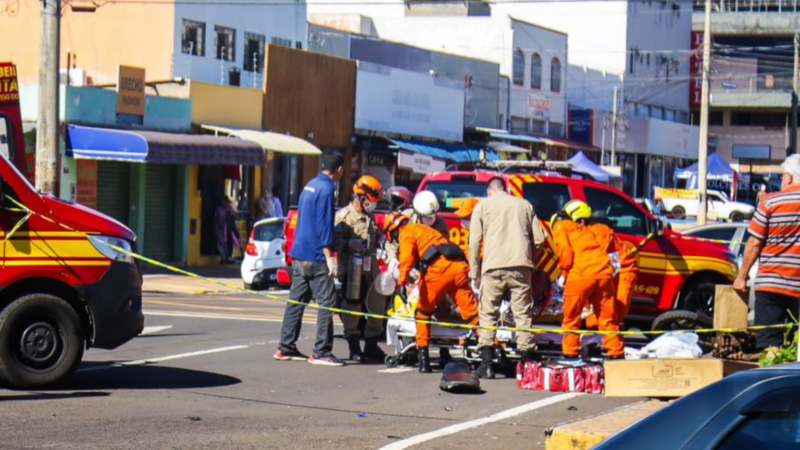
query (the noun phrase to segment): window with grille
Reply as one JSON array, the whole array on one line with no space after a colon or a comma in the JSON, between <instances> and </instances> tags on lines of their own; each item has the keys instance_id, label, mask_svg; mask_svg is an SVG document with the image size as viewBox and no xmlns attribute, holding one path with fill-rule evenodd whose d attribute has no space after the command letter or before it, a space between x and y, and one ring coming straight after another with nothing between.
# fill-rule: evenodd
<instances>
[{"instance_id":1,"label":"window with grille","mask_svg":"<svg viewBox=\"0 0 800 450\"><path fill-rule=\"evenodd\" d=\"M205 23L188 19L182 19L182 53L197 56L205 56L204 39L206 27Z\"/></svg>"},{"instance_id":2,"label":"window with grille","mask_svg":"<svg viewBox=\"0 0 800 450\"><path fill-rule=\"evenodd\" d=\"M293 47L293 43L291 39L287 39L278 37L272 37L271 39L271 43L277 45L279 45L287 47Z\"/></svg>"},{"instance_id":3,"label":"window with grille","mask_svg":"<svg viewBox=\"0 0 800 450\"><path fill-rule=\"evenodd\" d=\"M221 60L230 61L235 61L235 42L236 30L232 28L221 26L215 26L216 50L216 58Z\"/></svg>"},{"instance_id":4,"label":"window with grille","mask_svg":"<svg viewBox=\"0 0 800 450\"><path fill-rule=\"evenodd\" d=\"M553 58L551 64L551 92L561 92L561 67L560 62L558 58Z\"/></svg>"},{"instance_id":5,"label":"window with grille","mask_svg":"<svg viewBox=\"0 0 800 450\"><path fill-rule=\"evenodd\" d=\"M542 62L541 57L537 52L532 56L531 65L531 88L537 89L541 89L542 79Z\"/></svg>"},{"instance_id":6,"label":"window with grille","mask_svg":"<svg viewBox=\"0 0 800 450\"><path fill-rule=\"evenodd\" d=\"M524 53L521 49L517 49L514 53L513 62L513 83L520 86L524 85L524 78L525 60Z\"/></svg>"},{"instance_id":7,"label":"window with grille","mask_svg":"<svg viewBox=\"0 0 800 450\"><path fill-rule=\"evenodd\" d=\"M263 72L264 62L265 40L265 36L261 34L245 32L244 37L244 56L243 67L245 71L261 73Z\"/></svg>"}]
</instances>

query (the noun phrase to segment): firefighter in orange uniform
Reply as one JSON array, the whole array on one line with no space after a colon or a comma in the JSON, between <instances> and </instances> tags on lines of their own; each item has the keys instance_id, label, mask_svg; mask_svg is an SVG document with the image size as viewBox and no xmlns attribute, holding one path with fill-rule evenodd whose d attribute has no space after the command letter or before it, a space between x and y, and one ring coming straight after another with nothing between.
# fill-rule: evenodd
<instances>
[{"instance_id":1,"label":"firefighter in orange uniform","mask_svg":"<svg viewBox=\"0 0 800 450\"><path fill-rule=\"evenodd\" d=\"M563 299L563 318L562 329L567 330L579 330L581 325L581 313L586 305L591 304L599 319L599 331L615 332L619 331L615 313L613 280L614 269L608 251L608 242L603 242L590 230L587 222L591 215L591 208L584 202L575 199L564 205L563 211L570 220L557 221L554 215L552 226L555 245L559 260L559 266L564 273L566 281ZM603 339L607 357L612 359L624 357L623 341L619 335L609 334ZM580 335L566 334L563 339L562 348L565 358L578 358L580 353Z\"/></svg>"},{"instance_id":2,"label":"firefighter in orange uniform","mask_svg":"<svg viewBox=\"0 0 800 450\"><path fill-rule=\"evenodd\" d=\"M456 246L449 243L440 232L426 225L409 223L408 217L396 212L387 217L383 230L389 242L399 242L399 271L398 286L407 285L411 270L417 268L421 275L419 286L419 296L415 318L430 321L440 302L449 294L456 304L462 319L468 324L476 326L479 322L477 300L469 284L468 267L464 253ZM431 373L429 350L431 324L416 323L416 341L419 358L419 373Z\"/></svg>"},{"instance_id":3,"label":"firefighter in orange uniform","mask_svg":"<svg viewBox=\"0 0 800 450\"><path fill-rule=\"evenodd\" d=\"M616 235L608 226L594 222L589 227L601 243L607 243L608 247L607 252L611 255L617 253L619 264L618 275L614 277L615 297L615 316L617 324L621 327L630 309L633 287L638 275L638 255L621 240ZM597 317L593 312L586 320L586 329L598 329Z\"/></svg>"}]
</instances>

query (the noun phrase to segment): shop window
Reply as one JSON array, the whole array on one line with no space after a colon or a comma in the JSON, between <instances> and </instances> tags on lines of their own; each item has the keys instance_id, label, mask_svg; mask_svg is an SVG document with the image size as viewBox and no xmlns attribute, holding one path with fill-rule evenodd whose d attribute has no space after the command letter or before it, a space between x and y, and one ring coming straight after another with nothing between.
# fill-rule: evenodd
<instances>
[{"instance_id":1,"label":"shop window","mask_svg":"<svg viewBox=\"0 0 800 450\"><path fill-rule=\"evenodd\" d=\"M524 85L524 76L525 60L524 53L521 49L517 49L514 53L513 62L513 83L520 86Z\"/></svg>"},{"instance_id":2,"label":"shop window","mask_svg":"<svg viewBox=\"0 0 800 450\"><path fill-rule=\"evenodd\" d=\"M532 127L531 126L531 130L533 133L540 134L545 134L547 131L547 122L543 120L532 119L531 123Z\"/></svg>"},{"instance_id":3,"label":"shop window","mask_svg":"<svg viewBox=\"0 0 800 450\"><path fill-rule=\"evenodd\" d=\"M534 212L539 219L543 221L549 220L554 214L563 209L564 205L571 200L571 198L568 185L559 183L529 183L523 185L523 197L530 202L534 209Z\"/></svg>"},{"instance_id":4,"label":"shop window","mask_svg":"<svg viewBox=\"0 0 800 450\"><path fill-rule=\"evenodd\" d=\"M721 111L713 111L709 112L709 125L716 126L722 126L723 124L723 112Z\"/></svg>"},{"instance_id":5,"label":"shop window","mask_svg":"<svg viewBox=\"0 0 800 450\"><path fill-rule=\"evenodd\" d=\"M558 58L553 58L551 64L551 84L550 88L552 92L561 92L561 67L560 62Z\"/></svg>"},{"instance_id":6,"label":"shop window","mask_svg":"<svg viewBox=\"0 0 800 450\"><path fill-rule=\"evenodd\" d=\"M292 46L292 40L278 37L272 37L271 39L271 43L277 45L283 46L291 48Z\"/></svg>"},{"instance_id":7,"label":"shop window","mask_svg":"<svg viewBox=\"0 0 800 450\"><path fill-rule=\"evenodd\" d=\"M551 136L562 137L564 136L564 124L560 123L550 122L549 125L549 133Z\"/></svg>"},{"instance_id":8,"label":"shop window","mask_svg":"<svg viewBox=\"0 0 800 450\"><path fill-rule=\"evenodd\" d=\"M731 125L736 126L756 126L772 128L784 128L787 123L787 114L774 112L755 112L733 111L731 113Z\"/></svg>"},{"instance_id":9,"label":"shop window","mask_svg":"<svg viewBox=\"0 0 800 450\"><path fill-rule=\"evenodd\" d=\"M188 19L183 19L182 24L182 53L197 56L205 56L204 38L206 29L206 25L205 23Z\"/></svg>"},{"instance_id":10,"label":"shop window","mask_svg":"<svg viewBox=\"0 0 800 450\"><path fill-rule=\"evenodd\" d=\"M646 225L646 215L629 200L613 192L594 188L585 187L584 191L587 203L592 207L592 219L597 222L604 223L609 226L617 233L639 236L644 236L647 234Z\"/></svg>"},{"instance_id":11,"label":"shop window","mask_svg":"<svg viewBox=\"0 0 800 450\"><path fill-rule=\"evenodd\" d=\"M232 28L220 26L215 26L215 35L216 59L228 61L235 61L235 40L236 30Z\"/></svg>"},{"instance_id":12,"label":"shop window","mask_svg":"<svg viewBox=\"0 0 800 450\"><path fill-rule=\"evenodd\" d=\"M541 89L542 79L542 62L541 57L537 52L532 56L531 63L531 88L537 89Z\"/></svg>"},{"instance_id":13,"label":"shop window","mask_svg":"<svg viewBox=\"0 0 800 450\"><path fill-rule=\"evenodd\" d=\"M262 73L264 67L265 35L260 34L245 32L244 58L243 67L245 71Z\"/></svg>"},{"instance_id":14,"label":"shop window","mask_svg":"<svg viewBox=\"0 0 800 450\"><path fill-rule=\"evenodd\" d=\"M526 133L524 132L529 132L529 120L526 118L511 116L511 129L512 133L521 132Z\"/></svg>"}]
</instances>

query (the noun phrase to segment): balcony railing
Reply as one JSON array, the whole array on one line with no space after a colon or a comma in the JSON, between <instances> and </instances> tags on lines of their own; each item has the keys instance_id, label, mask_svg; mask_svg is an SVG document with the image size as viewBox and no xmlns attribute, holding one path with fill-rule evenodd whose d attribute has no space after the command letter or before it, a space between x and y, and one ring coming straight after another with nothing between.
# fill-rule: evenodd
<instances>
[{"instance_id":1,"label":"balcony railing","mask_svg":"<svg viewBox=\"0 0 800 450\"><path fill-rule=\"evenodd\" d=\"M737 77L726 81L724 77L712 76L711 85L711 93L755 93L778 92L790 92L792 89L792 78L783 76L780 77L771 75L761 75L757 76Z\"/></svg>"},{"instance_id":2,"label":"balcony railing","mask_svg":"<svg viewBox=\"0 0 800 450\"><path fill-rule=\"evenodd\" d=\"M713 12L766 12L789 13L796 13L800 7L800 0L712 0L713 8ZM694 0L694 9L697 11L704 11L705 0Z\"/></svg>"}]
</instances>

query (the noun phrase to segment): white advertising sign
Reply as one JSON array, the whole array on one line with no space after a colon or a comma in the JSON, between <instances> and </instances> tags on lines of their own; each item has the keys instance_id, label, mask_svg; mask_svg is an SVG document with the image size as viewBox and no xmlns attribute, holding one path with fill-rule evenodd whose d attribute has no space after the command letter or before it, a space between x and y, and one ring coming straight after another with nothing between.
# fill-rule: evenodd
<instances>
[{"instance_id":1,"label":"white advertising sign","mask_svg":"<svg viewBox=\"0 0 800 450\"><path fill-rule=\"evenodd\" d=\"M404 169L410 170L416 173L425 174L442 171L445 169L446 165L444 161L425 155L400 151L398 154L398 167Z\"/></svg>"},{"instance_id":2,"label":"white advertising sign","mask_svg":"<svg viewBox=\"0 0 800 450\"><path fill-rule=\"evenodd\" d=\"M463 82L457 82L422 73L407 71L359 61L357 77L355 119L355 129L456 141L463 141L464 97Z\"/></svg>"},{"instance_id":3,"label":"white advertising sign","mask_svg":"<svg viewBox=\"0 0 800 450\"><path fill-rule=\"evenodd\" d=\"M533 117L549 121L551 112L551 103L548 98L540 94L531 93L528 97L528 107L533 116Z\"/></svg>"},{"instance_id":4,"label":"white advertising sign","mask_svg":"<svg viewBox=\"0 0 800 450\"><path fill-rule=\"evenodd\" d=\"M647 153L658 155L675 157L696 159L698 157L699 145L699 127L656 119L649 119L649 127Z\"/></svg>"}]
</instances>

